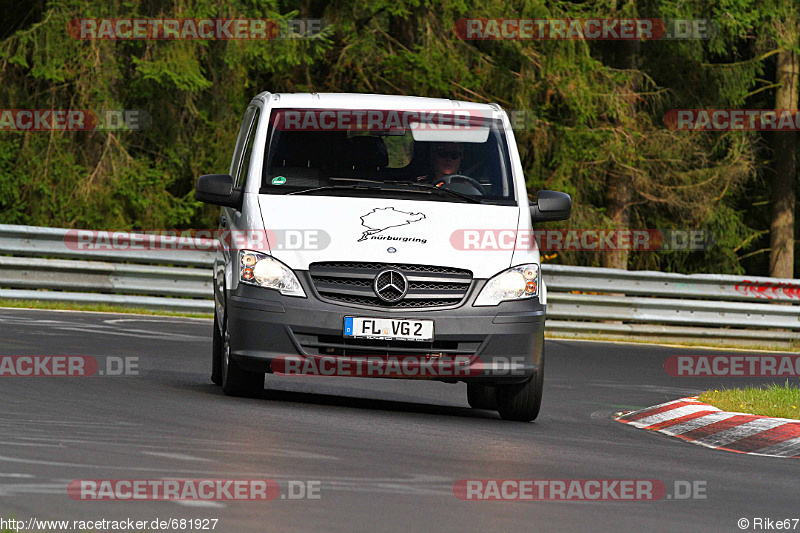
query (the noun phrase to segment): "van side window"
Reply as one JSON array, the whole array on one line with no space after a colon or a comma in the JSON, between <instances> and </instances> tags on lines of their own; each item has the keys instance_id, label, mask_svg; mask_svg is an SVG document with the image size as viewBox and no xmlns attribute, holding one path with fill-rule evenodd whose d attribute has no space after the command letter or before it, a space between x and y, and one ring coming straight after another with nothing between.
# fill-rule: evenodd
<instances>
[{"instance_id":1,"label":"van side window","mask_svg":"<svg viewBox=\"0 0 800 533\"><path fill-rule=\"evenodd\" d=\"M231 166L231 175L233 178L235 188L243 185L246 179L253 148L255 133L257 128L259 113L258 107L254 106L249 106L246 112L240 129L235 151Z\"/></svg>"},{"instance_id":2,"label":"van side window","mask_svg":"<svg viewBox=\"0 0 800 533\"><path fill-rule=\"evenodd\" d=\"M247 137L239 176L235 182L235 187L244 186L249 172L250 163L254 147L254 143L260 114L259 109L256 107Z\"/></svg>"}]
</instances>

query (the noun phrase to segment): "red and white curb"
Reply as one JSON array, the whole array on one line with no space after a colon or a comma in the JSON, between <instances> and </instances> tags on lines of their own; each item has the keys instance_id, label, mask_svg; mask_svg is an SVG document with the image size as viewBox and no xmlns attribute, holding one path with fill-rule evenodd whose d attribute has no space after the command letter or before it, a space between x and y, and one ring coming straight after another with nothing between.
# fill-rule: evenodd
<instances>
[{"instance_id":1,"label":"red and white curb","mask_svg":"<svg viewBox=\"0 0 800 533\"><path fill-rule=\"evenodd\" d=\"M788 419L767 417L733 412L724 412L715 407L698 401L696 397L688 397L636 411L616 415L616 420L639 428L656 431L696 444L712 448L742 453L780 457L800 458L800 421Z\"/></svg>"}]
</instances>

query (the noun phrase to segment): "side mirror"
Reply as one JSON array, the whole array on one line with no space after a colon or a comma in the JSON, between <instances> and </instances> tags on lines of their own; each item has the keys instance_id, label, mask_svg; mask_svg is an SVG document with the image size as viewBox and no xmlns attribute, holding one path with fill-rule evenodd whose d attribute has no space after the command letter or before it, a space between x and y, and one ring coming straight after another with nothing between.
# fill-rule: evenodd
<instances>
[{"instance_id":1,"label":"side mirror","mask_svg":"<svg viewBox=\"0 0 800 533\"><path fill-rule=\"evenodd\" d=\"M243 197L243 189L233 187L233 178L229 175L214 174L210 175L202 175L197 181L195 193L195 199L208 204L235 208L236 210L241 209Z\"/></svg>"},{"instance_id":2,"label":"side mirror","mask_svg":"<svg viewBox=\"0 0 800 533\"><path fill-rule=\"evenodd\" d=\"M571 210L572 206L570 196L566 193L554 191L542 190L537 192L537 202L529 207L533 223L540 222L566 220L571 216Z\"/></svg>"}]
</instances>

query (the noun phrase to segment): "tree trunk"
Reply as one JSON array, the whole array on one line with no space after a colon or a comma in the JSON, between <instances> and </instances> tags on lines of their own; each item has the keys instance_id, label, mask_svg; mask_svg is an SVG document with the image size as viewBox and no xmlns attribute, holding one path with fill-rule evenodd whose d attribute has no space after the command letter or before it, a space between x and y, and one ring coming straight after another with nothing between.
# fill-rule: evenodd
<instances>
[{"instance_id":1,"label":"tree trunk","mask_svg":"<svg viewBox=\"0 0 800 533\"><path fill-rule=\"evenodd\" d=\"M406 17L401 17L390 14L389 21L389 34L393 37L408 50L413 50L415 41L416 26L415 13L413 12Z\"/></svg>"},{"instance_id":2,"label":"tree trunk","mask_svg":"<svg viewBox=\"0 0 800 533\"><path fill-rule=\"evenodd\" d=\"M775 132L773 140L774 161L773 166L774 174L771 191L770 259L770 276L782 278L794 278L794 233L795 185L797 166L796 156L797 144L797 131ZM779 85L776 93L775 110L796 110L798 105L798 74L800 70L800 59L796 53L784 49L778 55L776 81Z\"/></svg>"},{"instance_id":3,"label":"tree trunk","mask_svg":"<svg viewBox=\"0 0 800 533\"><path fill-rule=\"evenodd\" d=\"M628 179L624 174L612 173L608 173L606 180L607 189L606 200L607 216L612 220L616 229L623 229L628 228L629 222L629 213L627 205L630 200L630 195ZM604 267L609 268L623 269L627 270L628 250L612 250L604 252L602 258Z\"/></svg>"},{"instance_id":4,"label":"tree trunk","mask_svg":"<svg viewBox=\"0 0 800 533\"><path fill-rule=\"evenodd\" d=\"M630 219L629 212L629 205L631 197L630 180L627 169L619 165L609 171L606 177L606 215L613 223L615 229L628 229ZM610 63L614 68L632 70L638 69L638 59L640 48L640 41L628 40L613 42L610 48ZM628 113L628 117L620 117L618 125L627 129L631 125L635 124L636 110L636 93L637 87L633 77L630 82L620 88ZM602 262L604 267L627 270L629 251L622 249L602 252Z\"/></svg>"}]
</instances>

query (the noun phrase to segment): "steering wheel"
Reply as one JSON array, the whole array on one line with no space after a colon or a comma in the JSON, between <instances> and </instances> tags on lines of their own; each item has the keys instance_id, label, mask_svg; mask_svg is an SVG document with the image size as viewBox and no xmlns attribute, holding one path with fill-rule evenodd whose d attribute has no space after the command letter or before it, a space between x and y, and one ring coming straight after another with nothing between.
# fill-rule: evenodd
<instances>
[{"instance_id":1,"label":"steering wheel","mask_svg":"<svg viewBox=\"0 0 800 533\"><path fill-rule=\"evenodd\" d=\"M450 185L455 184L461 185L466 184L470 188L475 189L481 195L487 194L481 184L476 180L468 176L459 174L452 174L448 175L445 175L433 181L435 185L443 182L447 187L449 189L466 194L475 194L469 190L464 191L464 187L450 187Z\"/></svg>"}]
</instances>

